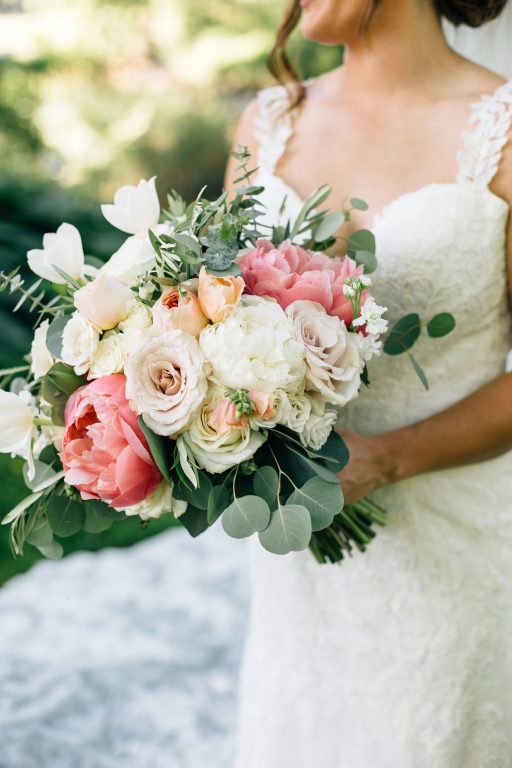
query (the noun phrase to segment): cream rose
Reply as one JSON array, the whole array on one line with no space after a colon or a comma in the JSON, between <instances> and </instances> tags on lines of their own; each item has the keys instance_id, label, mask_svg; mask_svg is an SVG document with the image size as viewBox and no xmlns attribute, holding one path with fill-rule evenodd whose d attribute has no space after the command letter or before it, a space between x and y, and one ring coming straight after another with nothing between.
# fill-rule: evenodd
<instances>
[{"instance_id":1,"label":"cream rose","mask_svg":"<svg viewBox=\"0 0 512 768\"><path fill-rule=\"evenodd\" d=\"M98 331L112 329L128 316L128 307L133 293L118 279L106 274L101 274L74 294L74 304L84 318L90 322Z\"/></svg>"},{"instance_id":2,"label":"cream rose","mask_svg":"<svg viewBox=\"0 0 512 768\"><path fill-rule=\"evenodd\" d=\"M185 331L198 338L202 329L209 323L201 309L197 296L193 292L187 291L183 297L175 286L166 290L152 308L153 324L154 333L163 333L169 330L178 329Z\"/></svg>"},{"instance_id":3,"label":"cream rose","mask_svg":"<svg viewBox=\"0 0 512 768\"><path fill-rule=\"evenodd\" d=\"M149 327L152 325L152 314L150 308L136 298L132 296L128 302L127 309L128 314L126 318L118 324L118 327L121 331L126 332L139 331Z\"/></svg>"},{"instance_id":4,"label":"cream rose","mask_svg":"<svg viewBox=\"0 0 512 768\"><path fill-rule=\"evenodd\" d=\"M174 436L186 427L202 404L207 391L207 381L205 360L197 341L192 335L180 330L169 331L160 336L151 336L151 329L140 334L125 363L125 374L127 378L126 395L136 413L141 414L145 422L155 433L166 436Z\"/></svg>"},{"instance_id":5,"label":"cream rose","mask_svg":"<svg viewBox=\"0 0 512 768\"><path fill-rule=\"evenodd\" d=\"M292 324L277 302L254 296L243 296L238 306L229 313L224 322L208 326L201 332L200 345L207 359L213 366L214 375L225 385L234 389L255 389L269 394L278 389L293 390L302 387L305 372L304 345L294 338Z\"/></svg>"},{"instance_id":6,"label":"cream rose","mask_svg":"<svg viewBox=\"0 0 512 768\"><path fill-rule=\"evenodd\" d=\"M327 409L324 403L313 398L311 400L311 412L300 435L300 440L305 447L309 447L318 450L324 445L328 438L337 419L338 415L334 409Z\"/></svg>"},{"instance_id":7,"label":"cream rose","mask_svg":"<svg viewBox=\"0 0 512 768\"><path fill-rule=\"evenodd\" d=\"M234 276L220 277L209 274L204 266L202 267L199 274L198 297L200 305L204 314L214 323L220 322L225 316L227 312L237 306L245 286L245 282L241 276L236 277Z\"/></svg>"},{"instance_id":8,"label":"cream rose","mask_svg":"<svg viewBox=\"0 0 512 768\"><path fill-rule=\"evenodd\" d=\"M61 356L63 361L74 368L75 372L79 375L85 374L88 370L97 350L99 342L99 333L79 312L75 312L65 326L62 337L62 352Z\"/></svg>"},{"instance_id":9,"label":"cream rose","mask_svg":"<svg viewBox=\"0 0 512 768\"><path fill-rule=\"evenodd\" d=\"M44 320L35 331L33 341L31 347L31 369L35 379L43 378L54 363L53 357L48 350L46 342L49 324L49 320Z\"/></svg>"},{"instance_id":10,"label":"cream rose","mask_svg":"<svg viewBox=\"0 0 512 768\"><path fill-rule=\"evenodd\" d=\"M289 305L286 311L293 324L295 336L304 346L306 351L306 390L317 393L318 397L328 403L343 406L358 395L360 384L361 361L357 341L338 317L328 315L320 304L309 301L296 301Z\"/></svg>"},{"instance_id":11,"label":"cream rose","mask_svg":"<svg viewBox=\"0 0 512 768\"><path fill-rule=\"evenodd\" d=\"M143 520L157 519L164 514L169 513L173 514L175 518L179 518L187 510L187 502L175 499L173 495L173 488L164 480L158 486L153 493L140 503L119 509L128 516L133 516L137 515Z\"/></svg>"},{"instance_id":12,"label":"cream rose","mask_svg":"<svg viewBox=\"0 0 512 768\"><path fill-rule=\"evenodd\" d=\"M183 438L199 466L211 473L220 473L252 457L258 448L264 443L266 438L261 432L255 431L248 425L237 427L231 427L226 424L222 425L221 431L217 431L213 425L212 415L218 404L225 398L222 388L211 387L206 400L191 423L188 430L183 433Z\"/></svg>"},{"instance_id":13,"label":"cream rose","mask_svg":"<svg viewBox=\"0 0 512 768\"><path fill-rule=\"evenodd\" d=\"M125 342L124 334L112 331L105 333L99 343L93 358L92 358L88 374L88 379L91 380L99 378L123 371L127 355L127 346Z\"/></svg>"}]
</instances>

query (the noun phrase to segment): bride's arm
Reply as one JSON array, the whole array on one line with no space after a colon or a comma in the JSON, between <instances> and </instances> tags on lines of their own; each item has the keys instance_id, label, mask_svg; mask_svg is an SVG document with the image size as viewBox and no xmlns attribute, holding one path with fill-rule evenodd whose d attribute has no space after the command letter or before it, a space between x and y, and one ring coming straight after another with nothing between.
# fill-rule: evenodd
<instances>
[{"instance_id":1,"label":"bride's arm","mask_svg":"<svg viewBox=\"0 0 512 768\"><path fill-rule=\"evenodd\" d=\"M496 457L512 448L512 374L503 374L456 404L430 418L403 428L368 437L340 431L347 443L351 456L348 466L340 475L347 501L352 501L369 493L376 488L431 471L469 464ZM497 192L512 204L512 151L508 151L505 164L507 172L501 172ZM509 285L512 288L512 215L508 227L508 263Z\"/></svg>"}]
</instances>

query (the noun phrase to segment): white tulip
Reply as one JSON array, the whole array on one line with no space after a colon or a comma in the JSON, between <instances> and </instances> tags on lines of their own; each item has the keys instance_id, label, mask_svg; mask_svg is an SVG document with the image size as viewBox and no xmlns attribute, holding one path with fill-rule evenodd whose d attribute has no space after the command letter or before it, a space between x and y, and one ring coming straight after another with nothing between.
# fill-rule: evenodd
<instances>
[{"instance_id":1,"label":"white tulip","mask_svg":"<svg viewBox=\"0 0 512 768\"><path fill-rule=\"evenodd\" d=\"M46 233L43 238L43 248L28 250L27 257L29 266L34 273L43 278L57 284L66 284L65 279L53 268L56 266L76 280L83 278L84 274L84 255L80 233L73 225L63 223L58 229L56 233Z\"/></svg>"},{"instance_id":2,"label":"white tulip","mask_svg":"<svg viewBox=\"0 0 512 768\"><path fill-rule=\"evenodd\" d=\"M34 414L23 393L18 395L0 389L0 453L7 453L29 459L31 452L31 444L35 429L34 422Z\"/></svg>"},{"instance_id":3,"label":"white tulip","mask_svg":"<svg viewBox=\"0 0 512 768\"><path fill-rule=\"evenodd\" d=\"M120 509L128 516L133 516L137 515L143 520L158 519L162 514L171 513L177 518L184 514L187 508L187 502L175 499L173 495L173 489L164 479L151 495L138 504L133 505Z\"/></svg>"},{"instance_id":4,"label":"white tulip","mask_svg":"<svg viewBox=\"0 0 512 768\"><path fill-rule=\"evenodd\" d=\"M137 187L129 185L124 186L118 189L114 197L114 204L101 205L102 213L109 223L122 231L132 235L147 233L148 229L155 227L160 217L160 207L155 182L156 176L148 181L142 179Z\"/></svg>"},{"instance_id":5,"label":"white tulip","mask_svg":"<svg viewBox=\"0 0 512 768\"><path fill-rule=\"evenodd\" d=\"M129 310L129 303L133 295L127 286L116 278L106 274L101 274L92 281L74 293L74 303L80 314L98 330L106 330L111 329L127 318Z\"/></svg>"},{"instance_id":6,"label":"white tulip","mask_svg":"<svg viewBox=\"0 0 512 768\"><path fill-rule=\"evenodd\" d=\"M44 320L36 330L31 347L31 369L35 379L43 378L55 362L47 348L46 341L49 324L49 320Z\"/></svg>"},{"instance_id":7,"label":"white tulip","mask_svg":"<svg viewBox=\"0 0 512 768\"><path fill-rule=\"evenodd\" d=\"M62 337L62 361L73 367L78 376L85 374L88 370L97 350L99 342L99 334L96 330L79 312L75 312L71 317L64 329Z\"/></svg>"}]
</instances>

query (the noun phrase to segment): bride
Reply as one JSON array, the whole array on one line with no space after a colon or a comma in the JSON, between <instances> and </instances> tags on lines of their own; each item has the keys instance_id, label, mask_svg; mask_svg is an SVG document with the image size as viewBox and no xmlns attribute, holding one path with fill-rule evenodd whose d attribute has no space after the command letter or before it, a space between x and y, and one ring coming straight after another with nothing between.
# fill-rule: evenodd
<instances>
[{"instance_id":1,"label":"bride","mask_svg":"<svg viewBox=\"0 0 512 768\"><path fill-rule=\"evenodd\" d=\"M443 309L456 315L457 330L441 342L421 341L416 351L431 380L430 391L423 391L407 359L380 358L373 367L375 383L343 412L339 425L352 457L340 480L348 502L370 493L389 513L389 522L366 552L335 566L318 566L308 552L273 558L256 544L251 551L253 595L250 627L242 673L238 768L511 768L512 752L512 452L512 377L504 371L509 342L507 272L512 275L512 225L508 224L512 193L512 83L453 52L442 31L445 21L476 27L500 16L507 0L303 0L293 3L280 28L272 59L274 71L291 82L262 91L243 114L236 139L256 155L267 204L274 220L286 195L286 214L294 215L308 193L325 181L333 185L332 205L354 195L367 199L372 216L356 211L350 227L371 227L377 238L379 267L374 280L376 295L399 316L417 310L425 321ZM297 82L282 47L300 18L304 35L323 44L345 44L345 65L305 83ZM234 168L229 164L225 186L233 186Z\"/></svg>"}]
</instances>

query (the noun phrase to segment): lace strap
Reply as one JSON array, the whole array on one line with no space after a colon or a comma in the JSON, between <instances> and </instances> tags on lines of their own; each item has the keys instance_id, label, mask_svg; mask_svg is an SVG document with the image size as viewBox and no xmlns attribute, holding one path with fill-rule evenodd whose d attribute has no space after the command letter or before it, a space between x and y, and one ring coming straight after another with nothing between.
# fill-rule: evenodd
<instances>
[{"instance_id":1,"label":"lace strap","mask_svg":"<svg viewBox=\"0 0 512 768\"><path fill-rule=\"evenodd\" d=\"M258 106L258 112L255 120L254 133L258 146L258 164L261 169L272 174L279 159L282 155L287 143L293 132L293 118L294 110L290 110L290 95L286 87L279 85L264 89L257 94Z\"/></svg>"},{"instance_id":2,"label":"lace strap","mask_svg":"<svg viewBox=\"0 0 512 768\"><path fill-rule=\"evenodd\" d=\"M508 141L512 118L512 80L500 86L493 94L482 96L479 101L470 105L473 110L469 124L476 126L473 130L466 132L463 136L463 148L458 157L458 181L487 187L497 173L503 150Z\"/></svg>"}]
</instances>

